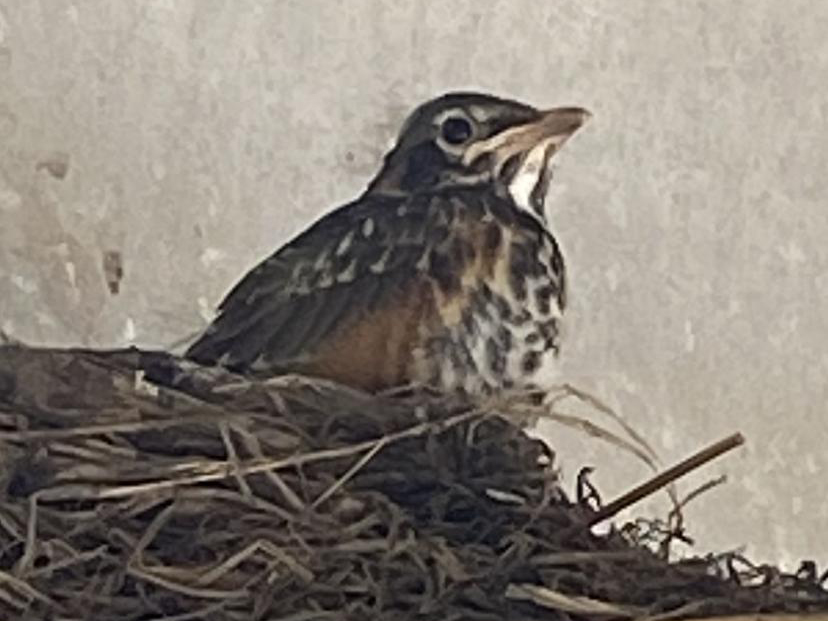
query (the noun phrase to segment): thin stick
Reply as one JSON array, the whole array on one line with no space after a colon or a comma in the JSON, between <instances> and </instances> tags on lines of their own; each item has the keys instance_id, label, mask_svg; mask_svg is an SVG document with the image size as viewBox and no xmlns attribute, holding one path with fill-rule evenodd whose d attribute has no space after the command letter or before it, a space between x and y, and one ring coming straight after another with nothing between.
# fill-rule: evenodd
<instances>
[{"instance_id":1,"label":"thin stick","mask_svg":"<svg viewBox=\"0 0 828 621\"><path fill-rule=\"evenodd\" d=\"M700 451L665 471L657 475L611 502L600 508L590 519L588 525L592 526L614 516L621 511L634 504L695 469L731 450L743 444L745 440L741 433L736 433L719 441Z\"/></svg>"},{"instance_id":2,"label":"thin stick","mask_svg":"<svg viewBox=\"0 0 828 621\"><path fill-rule=\"evenodd\" d=\"M51 501L70 499L113 499L148 493L155 493L179 487L226 479L231 476L242 476L304 465L308 463L331 460L372 451L381 442L383 446L406 438L419 436L433 430L440 432L484 414L481 410L472 410L453 416L442 421L432 421L424 422L391 434L352 445L309 452L278 459L252 459L234 464L224 461L190 461L172 466L167 478L141 483L131 483L111 486L103 484L67 484L42 490L36 493L42 498Z\"/></svg>"},{"instance_id":3,"label":"thin stick","mask_svg":"<svg viewBox=\"0 0 828 621\"><path fill-rule=\"evenodd\" d=\"M315 509L334 494L340 488L363 468L381 449L385 447L386 443L384 438L380 438L372 448L366 453L343 475L311 504L311 508Z\"/></svg>"}]
</instances>

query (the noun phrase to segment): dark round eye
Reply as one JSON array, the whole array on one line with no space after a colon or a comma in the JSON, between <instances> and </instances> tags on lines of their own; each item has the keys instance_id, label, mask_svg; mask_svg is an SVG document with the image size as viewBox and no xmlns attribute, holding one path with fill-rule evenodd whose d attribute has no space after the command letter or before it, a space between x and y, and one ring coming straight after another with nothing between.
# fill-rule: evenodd
<instances>
[{"instance_id":1,"label":"dark round eye","mask_svg":"<svg viewBox=\"0 0 828 621\"><path fill-rule=\"evenodd\" d=\"M448 144L455 145L460 145L467 141L472 135L472 127L469 121L461 117L449 117L442 123L441 130L441 134L443 138Z\"/></svg>"}]
</instances>

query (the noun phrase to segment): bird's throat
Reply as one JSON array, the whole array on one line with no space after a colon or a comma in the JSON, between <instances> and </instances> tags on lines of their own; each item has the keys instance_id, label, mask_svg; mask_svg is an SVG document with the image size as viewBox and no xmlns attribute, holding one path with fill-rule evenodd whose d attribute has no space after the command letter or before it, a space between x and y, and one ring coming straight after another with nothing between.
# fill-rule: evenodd
<instances>
[{"instance_id":1,"label":"bird's throat","mask_svg":"<svg viewBox=\"0 0 828 621\"><path fill-rule=\"evenodd\" d=\"M517 207L528 212L541 220L545 220L545 198L552 178L551 165L550 161L556 149L551 144L541 143L524 153L507 183L508 191L512 199Z\"/></svg>"}]
</instances>

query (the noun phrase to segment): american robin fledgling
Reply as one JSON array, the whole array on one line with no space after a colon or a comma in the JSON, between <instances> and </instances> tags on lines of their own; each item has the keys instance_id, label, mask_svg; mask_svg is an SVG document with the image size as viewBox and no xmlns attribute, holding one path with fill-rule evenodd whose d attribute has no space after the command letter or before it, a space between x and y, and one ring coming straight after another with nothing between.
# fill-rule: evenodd
<instances>
[{"instance_id":1,"label":"american robin fledgling","mask_svg":"<svg viewBox=\"0 0 828 621\"><path fill-rule=\"evenodd\" d=\"M226 296L214 321L185 355L201 364L220 365L257 377L293 372L319 376L372 391L408 384L424 384L443 390L485 395L502 389L540 386L559 349L559 325L566 301L565 262L545 217L544 200L551 177L550 158L590 115L583 108L565 107L541 111L521 103L478 93L450 93L423 104L410 115L378 174L358 199L324 216L250 271Z\"/></svg>"}]
</instances>

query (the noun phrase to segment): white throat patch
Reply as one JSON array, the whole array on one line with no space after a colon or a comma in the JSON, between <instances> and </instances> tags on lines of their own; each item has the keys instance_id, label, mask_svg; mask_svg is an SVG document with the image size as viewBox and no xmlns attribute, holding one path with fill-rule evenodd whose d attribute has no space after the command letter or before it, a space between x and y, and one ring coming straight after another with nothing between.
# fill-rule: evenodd
<instances>
[{"instance_id":1,"label":"white throat patch","mask_svg":"<svg viewBox=\"0 0 828 621\"><path fill-rule=\"evenodd\" d=\"M518 169L513 175L508 187L508 191L516 205L537 218L543 220L544 215L538 213L532 203L532 195L537 192L537 187L547 175L546 167L550 165L551 153L552 146L549 141L544 141L532 148L523 159Z\"/></svg>"}]
</instances>

